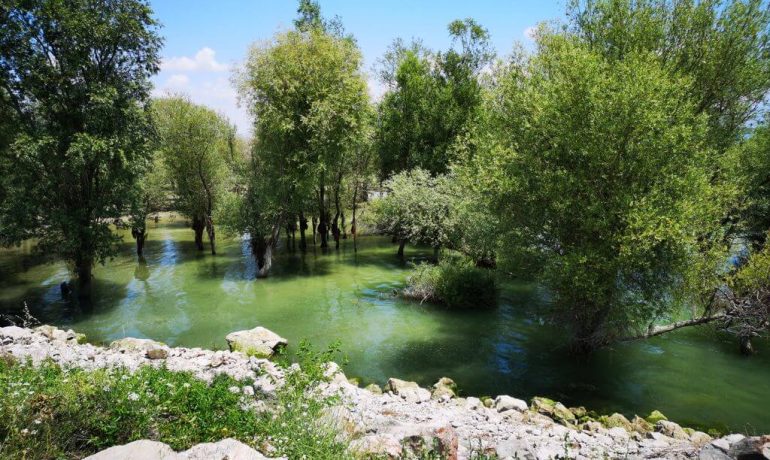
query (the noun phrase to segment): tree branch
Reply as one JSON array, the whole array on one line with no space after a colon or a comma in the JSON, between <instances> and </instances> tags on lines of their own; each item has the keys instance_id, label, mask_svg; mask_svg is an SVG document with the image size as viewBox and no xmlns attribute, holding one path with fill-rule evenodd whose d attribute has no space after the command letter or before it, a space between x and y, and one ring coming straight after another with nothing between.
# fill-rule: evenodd
<instances>
[{"instance_id":1,"label":"tree branch","mask_svg":"<svg viewBox=\"0 0 770 460\"><path fill-rule=\"evenodd\" d=\"M667 333L679 329L687 327L709 323L718 320L726 318L726 314L722 313L713 315L700 317L695 319L680 321L665 325L655 326L651 326L645 333L634 336L623 337L618 341L631 341L649 338Z\"/></svg>"}]
</instances>

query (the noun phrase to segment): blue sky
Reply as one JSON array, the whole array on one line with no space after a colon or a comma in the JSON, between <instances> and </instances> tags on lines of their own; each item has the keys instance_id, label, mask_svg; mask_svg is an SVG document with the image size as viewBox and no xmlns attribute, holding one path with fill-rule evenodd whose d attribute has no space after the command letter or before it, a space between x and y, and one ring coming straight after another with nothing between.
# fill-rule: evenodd
<instances>
[{"instance_id":1,"label":"blue sky","mask_svg":"<svg viewBox=\"0 0 770 460\"><path fill-rule=\"evenodd\" d=\"M250 45L255 42L268 39L278 32L291 28L298 2L291 0L151 0L155 15L163 25L161 32L165 39L162 70L154 79L156 96L178 91L189 95L194 101L211 107L224 114L237 124L240 135L249 136L251 123L248 113L237 105L236 93L230 82L232 68L242 62ZM402 0L372 2L349 0L320 0L322 14L327 17L339 15L347 31L355 35L364 57L364 70L370 74L372 67L395 38L421 38L430 49L446 49L450 43L446 27L454 19L472 17L488 29L497 53L503 55L510 52L515 42L528 43L527 30L542 21L564 18L565 0L478 0L474 1ZM375 78L369 77L370 93L376 98L383 91Z\"/></svg>"}]
</instances>

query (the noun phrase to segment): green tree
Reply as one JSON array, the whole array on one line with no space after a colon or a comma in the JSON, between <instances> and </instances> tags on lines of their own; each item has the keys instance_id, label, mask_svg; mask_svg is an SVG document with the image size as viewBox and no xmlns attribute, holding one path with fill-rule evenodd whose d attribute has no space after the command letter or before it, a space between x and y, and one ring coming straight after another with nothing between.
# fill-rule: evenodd
<instances>
[{"instance_id":1,"label":"green tree","mask_svg":"<svg viewBox=\"0 0 770 460\"><path fill-rule=\"evenodd\" d=\"M132 201L130 219L131 233L136 242L136 248L137 256L142 259L144 244L148 235L146 222L152 213L156 213L162 210L167 206L168 191L168 179L165 166L160 155L156 155L153 159L149 169L140 179L134 192L135 196Z\"/></svg>"},{"instance_id":2,"label":"green tree","mask_svg":"<svg viewBox=\"0 0 770 460\"><path fill-rule=\"evenodd\" d=\"M191 220L198 250L204 250L203 231L207 233L212 254L216 254L214 215L222 195L226 190L225 186L228 176L228 163L232 155L232 146L234 129L227 120L212 110L193 103L183 97L169 97L155 100L153 105L154 119L157 129L160 154L164 160L169 179L175 193L177 209Z\"/></svg>"},{"instance_id":3,"label":"green tree","mask_svg":"<svg viewBox=\"0 0 770 460\"><path fill-rule=\"evenodd\" d=\"M149 96L150 78L158 69L158 51L161 45L157 24L147 3L139 0L76 0L64 2L56 0L7 0L0 7L0 80L2 110L15 112L17 134L2 163L7 195L0 205L0 236L3 244L12 244L28 238L36 238L39 248L71 263L81 286L80 295L88 296L94 262L103 262L114 254L119 238L111 232L108 223L128 210L136 181L148 165L150 131L145 106Z\"/></svg>"},{"instance_id":4,"label":"green tree","mask_svg":"<svg viewBox=\"0 0 770 460\"><path fill-rule=\"evenodd\" d=\"M338 190L342 170L348 156L358 144L367 119L368 99L365 80L361 70L361 55L353 40L326 33L321 27L280 33L270 43L252 48L246 63L238 78L241 94L255 118L255 141L252 172L258 180L267 181L266 186L250 180L253 189L249 194L248 206L260 206L244 214L270 223L249 223L247 227L257 231L250 234L260 270L260 276L266 276L270 263L266 254L276 245L280 229L297 215L304 216L307 197L312 195L318 205L319 230L322 247L326 247L330 221L329 204L329 189Z\"/></svg>"},{"instance_id":5,"label":"green tree","mask_svg":"<svg viewBox=\"0 0 770 460\"><path fill-rule=\"evenodd\" d=\"M572 326L578 349L589 349L652 327L653 322L675 313L677 305L702 303L720 282L717 274L726 254L722 236L722 217L732 199L732 189L712 180L720 161L709 141L708 120L690 97L691 80L670 74L653 53L637 50L618 60L609 59L573 37L540 29L535 57L516 62L502 75L490 105L496 114L489 128L500 143L485 153L488 166L485 174L495 178L499 211L504 223L503 246L507 265L513 270L538 276L554 291L556 315Z\"/></svg>"}]
</instances>

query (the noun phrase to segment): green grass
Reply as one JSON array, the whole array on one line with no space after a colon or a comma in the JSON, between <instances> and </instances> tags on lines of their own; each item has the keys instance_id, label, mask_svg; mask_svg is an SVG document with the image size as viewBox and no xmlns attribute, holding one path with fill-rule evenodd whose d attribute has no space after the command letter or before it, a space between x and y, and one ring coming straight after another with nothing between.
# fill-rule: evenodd
<instances>
[{"instance_id":1,"label":"green grass","mask_svg":"<svg viewBox=\"0 0 770 460\"><path fill-rule=\"evenodd\" d=\"M167 443L175 450L184 450L202 442L214 442L230 436L260 450L268 444L273 447L272 456L286 456L290 458L336 459L347 458L344 445L335 439L337 433L323 426L320 420L323 409L334 401L307 397L307 387L322 377L320 364L327 355L314 353L306 346L301 355L303 372L288 372L287 383L274 400L264 401L276 410L268 412L256 412L248 406L261 398L229 391L232 386L242 387L253 382L239 382L227 376L218 376L210 385L187 373L172 372L162 368L144 367L132 373L124 369L86 371L78 369L63 369L50 361L36 367L6 358L0 361L0 458L38 459L81 458L106 448L140 439L152 439Z\"/></svg>"}]
</instances>

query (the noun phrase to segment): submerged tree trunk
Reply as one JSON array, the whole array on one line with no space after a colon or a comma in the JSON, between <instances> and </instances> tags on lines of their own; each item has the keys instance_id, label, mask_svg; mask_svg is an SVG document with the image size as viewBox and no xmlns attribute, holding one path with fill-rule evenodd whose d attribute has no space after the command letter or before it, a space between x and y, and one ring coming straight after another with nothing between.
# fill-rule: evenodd
<instances>
[{"instance_id":1,"label":"submerged tree trunk","mask_svg":"<svg viewBox=\"0 0 770 460\"><path fill-rule=\"evenodd\" d=\"M740 350L741 354L746 355L753 355L754 351L750 336L739 336L740 346Z\"/></svg>"},{"instance_id":2,"label":"submerged tree trunk","mask_svg":"<svg viewBox=\"0 0 770 460\"><path fill-rule=\"evenodd\" d=\"M281 224L275 224L270 235L266 237L258 236L251 240L252 251L257 261L257 269L256 278L264 278L268 276L272 263L273 248L275 248L281 228Z\"/></svg>"},{"instance_id":3,"label":"submerged tree trunk","mask_svg":"<svg viewBox=\"0 0 770 460\"><path fill-rule=\"evenodd\" d=\"M204 250L203 237L203 232L205 227L204 220L197 216L192 218L192 228L195 234L195 242L196 248L200 251Z\"/></svg>"},{"instance_id":4,"label":"submerged tree trunk","mask_svg":"<svg viewBox=\"0 0 770 460\"><path fill-rule=\"evenodd\" d=\"M211 217L207 217L205 228L209 239L211 251L211 255L216 255L215 240L215 228Z\"/></svg>"},{"instance_id":5,"label":"submerged tree trunk","mask_svg":"<svg viewBox=\"0 0 770 460\"><path fill-rule=\"evenodd\" d=\"M403 239L399 241L399 246L398 251L397 253L398 257L403 258L404 256L404 248L407 240Z\"/></svg>"},{"instance_id":6,"label":"submerged tree trunk","mask_svg":"<svg viewBox=\"0 0 770 460\"><path fill-rule=\"evenodd\" d=\"M316 236L317 224L317 220L315 216L312 216L311 221L312 233L313 241L313 245L317 244Z\"/></svg>"},{"instance_id":7,"label":"submerged tree trunk","mask_svg":"<svg viewBox=\"0 0 770 460\"><path fill-rule=\"evenodd\" d=\"M325 188L324 177L322 173L321 177L318 197L319 199L319 217L318 232L321 239L321 248L326 248L328 245L328 218L325 207Z\"/></svg>"},{"instance_id":8,"label":"submerged tree trunk","mask_svg":"<svg viewBox=\"0 0 770 460\"><path fill-rule=\"evenodd\" d=\"M76 260L75 273L77 280L77 294L79 298L86 299L91 298L93 260L86 258L79 258Z\"/></svg>"},{"instance_id":9,"label":"submerged tree trunk","mask_svg":"<svg viewBox=\"0 0 770 460\"><path fill-rule=\"evenodd\" d=\"M299 215L299 220L300 242L300 249L303 253L307 251L306 231L308 227L308 223L306 218L302 212Z\"/></svg>"},{"instance_id":10,"label":"submerged tree trunk","mask_svg":"<svg viewBox=\"0 0 770 460\"><path fill-rule=\"evenodd\" d=\"M132 235L136 241L136 252L138 257L141 258L143 255L143 249L148 233L145 228L133 227L132 230Z\"/></svg>"},{"instance_id":11,"label":"submerged tree trunk","mask_svg":"<svg viewBox=\"0 0 770 460\"><path fill-rule=\"evenodd\" d=\"M342 239L346 239L348 238L348 234L346 228L346 220L345 218L344 209L340 213L341 223Z\"/></svg>"},{"instance_id":12,"label":"submerged tree trunk","mask_svg":"<svg viewBox=\"0 0 770 460\"><path fill-rule=\"evenodd\" d=\"M352 204L352 210L351 233L353 241L354 252L357 252L357 234L356 221L357 203L358 185L358 181L355 182L354 188Z\"/></svg>"}]
</instances>

